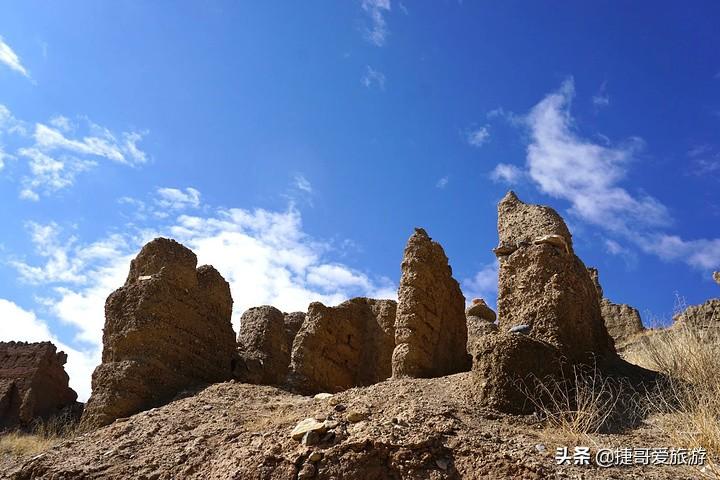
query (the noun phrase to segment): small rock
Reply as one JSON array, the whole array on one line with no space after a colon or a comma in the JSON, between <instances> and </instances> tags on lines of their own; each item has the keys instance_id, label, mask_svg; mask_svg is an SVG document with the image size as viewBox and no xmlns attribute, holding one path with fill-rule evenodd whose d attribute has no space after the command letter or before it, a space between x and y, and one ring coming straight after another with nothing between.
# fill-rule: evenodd
<instances>
[{"instance_id":1,"label":"small rock","mask_svg":"<svg viewBox=\"0 0 720 480\"><path fill-rule=\"evenodd\" d=\"M307 418L299 422L290 434L291 438L297 440L301 440L306 433L310 431L315 431L319 433L324 433L326 429L324 422L319 422L313 418Z\"/></svg>"},{"instance_id":2,"label":"small rock","mask_svg":"<svg viewBox=\"0 0 720 480\"><path fill-rule=\"evenodd\" d=\"M507 330L511 333L517 333L526 334L530 332L531 328L531 326L526 324L520 324L522 325L517 325L512 327Z\"/></svg>"},{"instance_id":3,"label":"small rock","mask_svg":"<svg viewBox=\"0 0 720 480\"><path fill-rule=\"evenodd\" d=\"M535 448L539 453L545 453L547 449L546 449L545 445L541 444L537 444L536 443Z\"/></svg>"},{"instance_id":4,"label":"small rock","mask_svg":"<svg viewBox=\"0 0 720 480\"><path fill-rule=\"evenodd\" d=\"M330 398L333 397L333 394L329 393L319 393L312 397L316 400L325 400Z\"/></svg>"},{"instance_id":5,"label":"small rock","mask_svg":"<svg viewBox=\"0 0 720 480\"><path fill-rule=\"evenodd\" d=\"M342 412L346 410L346 406L342 404L339 403L334 406L334 410L338 412Z\"/></svg>"},{"instance_id":6,"label":"small rock","mask_svg":"<svg viewBox=\"0 0 720 480\"><path fill-rule=\"evenodd\" d=\"M449 466L449 460L445 458L440 458L442 459L436 459L435 464L442 470L447 470Z\"/></svg>"},{"instance_id":7,"label":"small rock","mask_svg":"<svg viewBox=\"0 0 720 480\"><path fill-rule=\"evenodd\" d=\"M313 478L315 475L317 470L315 466L311 463L305 463L302 467L300 471L297 476L298 480L307 480Z\"/></svg>"},{"instance_id":8,"label":"small rock","mask_svg":"<svg viewBox=\"0 0 720 480\"><path fill-rule=\"evenodd\" d=\"M148 275L144 276L139 276L138 279L139 281L143 281L150 280L152 277L152 275Z\"/></svg>"},{"instance_id":9,"label":"small rock","mask_svg":"<svg viewBox=\"0 0 720 480\"><path fill-rule=\"evenodd\" d=\"M309 431L304 434L304 435L301 440L302 445L311 446L317 444L320 440L320 434L316 431Z\"/></svg>"},{"instance_id":10,"label":"small rock","mask_svg":"<svg viewBox=\"0 0 720 480\"><path fill-rule=\"evenodd\" d=\"M346 417L349 422L356 423L365 420L368 416L367 412L365 412L354 410L352 410L348 412Z\"/></svg>"},{"instance_id":11,"label":"small rock","mask_svg":"<svg viewBox=\"0 0 720 480\"><path fill-rule=\"evenodd\" d=\"M209 411L213 409L212 405L205 405L202 408L204 409L202 410Z\"/></svg>"},{"instance_id":12,"label":"small rock","mask_svg":"<svg viewBox=\"0 0 720 480\"><path fill-rule=\"evenodd\" d=\"M317 451L314 451L309 455L308 460L312 462L317 462L321 460L323 455L321 452Z\"/></svg>"},{"instance_id":13,"label":"small rock","mask_svg":"<svg viewBox=\"0 0 720 480\"><path fill-rule=\"evenodd\" d=\"M338 422L333 420L325 420L324 423L325 428L328 430L332 430L336 428L338 426Z\"/></svg>"}]
</instances>

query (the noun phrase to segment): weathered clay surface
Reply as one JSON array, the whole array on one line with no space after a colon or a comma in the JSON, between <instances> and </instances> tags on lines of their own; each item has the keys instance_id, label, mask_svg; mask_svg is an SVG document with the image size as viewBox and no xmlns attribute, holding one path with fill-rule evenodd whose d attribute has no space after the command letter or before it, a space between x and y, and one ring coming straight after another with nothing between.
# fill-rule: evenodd
<instances>
[{"instance_id":1,"label":"weathered clay surface","mask_svg":"<svg viewBox=\"0 0 720 480\"><path fill-rule=\"evenodd\" d=\"M319 302L311 303L304 322L294 341L292 352L290 384L304 393L337 392L356 386L371 385L386 379L392 375L392 356L395 334L394 328L397 304L392 300L377 300L360 297L349 300L335 307L328 307Z\"/></svg>"},{"instance_id":2,"label":"weathered clay surface","mask_svg":"<svg viewBox=\"0 0 720 480\"><path fill-rule=\"evenodd\" d=\"M702 304L688 307L684 312L674 317L674 326L687 326L692 328L701 329L713 328L716 329L720 328L720 298L717 298L709 300Z\"/></svg>"},{"instance_id":3,"label":"weathered clay surface","mask_svg":"<svg viewBox=\"0 0 720 480\"><path fill-rule=\"evenodd\" d=\"M596 288L584 264L573 252L570 234L561 217L549 207L524 204L510 191L498 205L498 225L500 245L513 245L513 252L497 254L500 261L498 303L499 328L504 332L517 325L530 325L532 337L555 346L562 355L572 362L587 362L594 358L614 354L613 343L603 321ZM552 242L534 242L549 235L559 235L564 239L567 249Z\"/></svg>"},{"instance_id":4,"label":"weathered clay surface","mask_svg":"<svg viewBox=\"0 0 720 480\"><path fill-rule=\"evenodd\" d=\"M26 425L38 418L47 418L60 413L64 409L75 406L77 395L69 386L69 378L64 368L67 358L65 352L57 352L55 345L50 342L31 343L19 342L0 342L0 428Z\"/></svg>"},{"instance_id":5,"label":"weathered clay surface","mask_svg":"<svg viewBox=\"0 0 720 480\"><path fill-rule=\"evenodd\" d=\"M484 405L504 412L515 413L529 413L536 407L531 400L541 400L534 391L537 380L543 381L550 376L556 376L563 369L562 356L555 346L527 335L502 333L495 335L486 336L478 343L474 353L473 368L480 376L479 397Z\"/></svg>"},{"instance_id":6,"label":"weathered clay surface","mask_svg":"<svg viewBox=\"0 0 720 480\"><path fill-rule=\"evenodd\" d=\"M518 199L514 192L510 191L502 200L498 207L499 214L498 219L499 249L501 255L505 251L509 250L513 251L521 246L526 246L537 241L542 241L548 244L553 244L557 247L559 242L563 243L563 250L566 245L568 250L572 253L572 237L565 223L560 215L551 208L546 206L525 204ZM560 241L555 236L561 237Z\"/></svg>"},{"instance_id":7,"label":"weathered clay surface","mask_svg":"<svg viewBox=\"0 0 720 480\"><path fill-rule=\"evenodd\" d=\"M0 470L11 480L48 479L192 479L203 480L250 479L279 480L311 478L315 480L410 480L585 479L632 478L658 480L699 478L697 467L631 465L607 468L571 464L557 465L555 446L546 429L538 428L536 417L521 417L499 414L477 403L479 385L476 371L432 379L401 379L346 391L320 402L271 387L232 382L213 385L191 396L73 439L43 453L4 466L0 456ZM649 422L637 431L589 437L593 443L634 448L672 444L655 422ZM290 434L307 417L329 422L326 433L313 445L304 445ZM356 412L368 412L365 420L354 423L351 419Z\"/></svg>"},{"instance_id":8,"label":"weathered clay surface","mask_svg":"<svg viewBox=\"0 0 720 480\"><path fill-rule=\"evenodd\" d=\"M292 341L286 330L285 315L276 308L267 305L248 309L243 314L240 321L240 329L238 337L238 350L239 360L234 374L239 380L250 383L272 385L277 385L282 383L287 375L289 366Z\"/></svg>"},{"instance_id":9,"label":"weathered clay surface","mask_svg":"<svg viewBox=\"0 0 720 480\"><path fill-rule=\"evenodd\" d=\"M91 395L82 418L83 426L90 427L106 425L117 419L166 403L181 391L199 384L223 381L231 378L233 366L236 361L235 340L230 320L232 307L229 285L212 266L202 266L196 269L197 259L193 252L173 240L158 238L145 245L131 264L130 273L124 285L109 296L106 302L102 361L93 374Z\"/></svg>"},{"instance_id":10,"label":"weathered clay surface","mask_svg":"<svg viewBox=\"0 0 720 480\"><path fill-rule=\"evenodd\" d=\"M473 365L475 365L475 360L485 347L485 337L488 335L492 335L498 333L498 328L497 324L481 317L473 316L466 317L468 338L467 343L467 350L473 360Z\"/></svg>"},{"instance_id":11,"label":"weathered clay surface","mask_svg":"<svg viewBox=\"0 0 720 480\"><path fill-rule=\"evenodd\" d=\"M401 267L402 272L398 294L399 299L395 332L395 347L392 360L392 372L394 377L436 377L469 370L472 358L467 353L467 328L464 310L465 300L458 283L452 276L452 271L448 259L439 243L433 241L423 229L418 228L407 242Z\"/></svg>"},{"instance_id":12,"label":"weathered clay surface","mask_svg":"<svg viewBox=\"0 0 720 480\"><path fill-rule=\"evenodd\" d=\"M486 320L491 322L495 322L496 318L496 313L488 306L484 300L485 299L475 298L465 312L466 317L478 317Z\"/></svg>"},{"instance_id":13,"label":"weathered clay surface","mask_svg":"<svg viewBox=\"0 0 720 480\"><path fill-rule=\"evenodd\" d=\"M626 304L617 304L604 297L603 290L599 281L599 274L597 269L589 267L588 270L598 293L598 297L600 304L602 317L609 334L614 339L616 347L621 348L626 344L636 335L644 330L640 314L638 310L631 306Z\"/></svg>"},{"instance_id":14,"label":"weathered clay surface","mask_svg":"<svg viewBox=\"0 0 720 480\"><path fill-rule=\"evenodd\" d=\"M306 312L291 312L289 313L284 313L284 322L285 326L286 336L291 347L297 334L302 326L305 320L306 316Z\"/></svg>"}]
</instances>

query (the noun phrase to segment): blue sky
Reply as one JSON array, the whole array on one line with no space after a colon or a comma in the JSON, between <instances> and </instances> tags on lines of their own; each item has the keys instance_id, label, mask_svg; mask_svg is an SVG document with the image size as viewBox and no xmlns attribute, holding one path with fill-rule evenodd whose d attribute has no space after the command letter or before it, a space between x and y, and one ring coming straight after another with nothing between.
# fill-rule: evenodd
<instances>
[{"instance_id":1,"label":"blue sky","mask_svg":"<svg viewBox=\"0 0 720 480\"><path fill-rule=\"evenodd\" d=\"M158 235L173 236L195 250L201 263L213 263L231 283L236 319L248 306L270 303L286 310L304 310L312 299L334 304L354 295L394 296L403 247L414 226L424 226L444 247L466 296L495 297L496 203L510 187L525 201L552 205L566 218L574 235L576 251L587 264L598 267L607 297L639 308L646 323L671 319L677 291L690 305L718 295L709 273L720 268L720 53L719 8L715 2L493 2L360 0L303 2L37 1L0 3L0 340L53 340L70 353L68 369L82 400L89 394L89 375L99 359L104 300L126 277L129 261L144 242Z\"/></svg>"}]
</instances>

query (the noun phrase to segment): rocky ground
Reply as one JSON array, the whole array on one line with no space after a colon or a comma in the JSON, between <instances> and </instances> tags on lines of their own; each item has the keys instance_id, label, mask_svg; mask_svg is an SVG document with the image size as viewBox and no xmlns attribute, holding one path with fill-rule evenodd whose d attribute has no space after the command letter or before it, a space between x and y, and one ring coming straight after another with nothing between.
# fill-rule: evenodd
<instances>
[{"instance_id":1,"label":"rocky ground","mask_svg":"<svg viewBox=\"0 0 720 480\"><path fill-rule=\"evenodd\" d=\"M8 479L85 479L108 478L161 479L189 478L216 479L439 479L566 478L583 479L638 478L665 479L705 478L703 472L688 467L642 466L603 469L593 466L556 465L554 454L556 446L574 447L573 440L552 434L533 416L510 416L479 408L473 400L477 378L473 372L432 379L389 380L369 387L351 389L322 400L288 393L273 387L245 384L234 381L212 385L198 392L191 392L165 406L118 420L106 427L63 442L49 450L31 458L5 458L0 461L0 469ZM673 446L648 419L639 427L622 434L594 435L590 441L598 447L654 447ZM325 423L327 432L305 437L310 446L289 436L296 425L308 417Z\"/></svg>"}]
</instances>

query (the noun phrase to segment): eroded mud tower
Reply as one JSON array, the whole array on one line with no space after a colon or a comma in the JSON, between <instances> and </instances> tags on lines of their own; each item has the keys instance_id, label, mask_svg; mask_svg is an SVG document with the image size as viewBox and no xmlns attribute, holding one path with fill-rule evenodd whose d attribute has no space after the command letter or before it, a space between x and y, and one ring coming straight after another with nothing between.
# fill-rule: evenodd
<instances>
[{"instance_id":1,"label":"eroded mud tower","mask_svg":"<svg viewBox=\"0 0 720 480\"><path fill-rule=\"evenodd\" d=\"M456 280L452 277L452 270L442 247L428 236L425 230L418 227L407 242L401 266L402 271L398 293L398 306L395 327L395 347L392 359L392 377L437 377L469 370L472 360L467 351L467 328L465 316L465 299Z\"/></svg>"},{"instance_id":2,"label":"eroded mud tower","mask_svg":"<svg viewBox=\"0 0 720 480\"><path fill-rule=\"evenodd\" d=\"M236 357L235 338L231 324L232 300L228 284L212 266L197 267L197 258L191 250L170 239L158 238L145 245L133 261L125 284L109 296L105 305L102 363L94 371L92 379L92 394L86 406L82 419L83 426L92 427L105 425L120 417L126 417L143 410L166 403L179 392L206 383L230 380Z\"/></svg>"}]
</instances>

